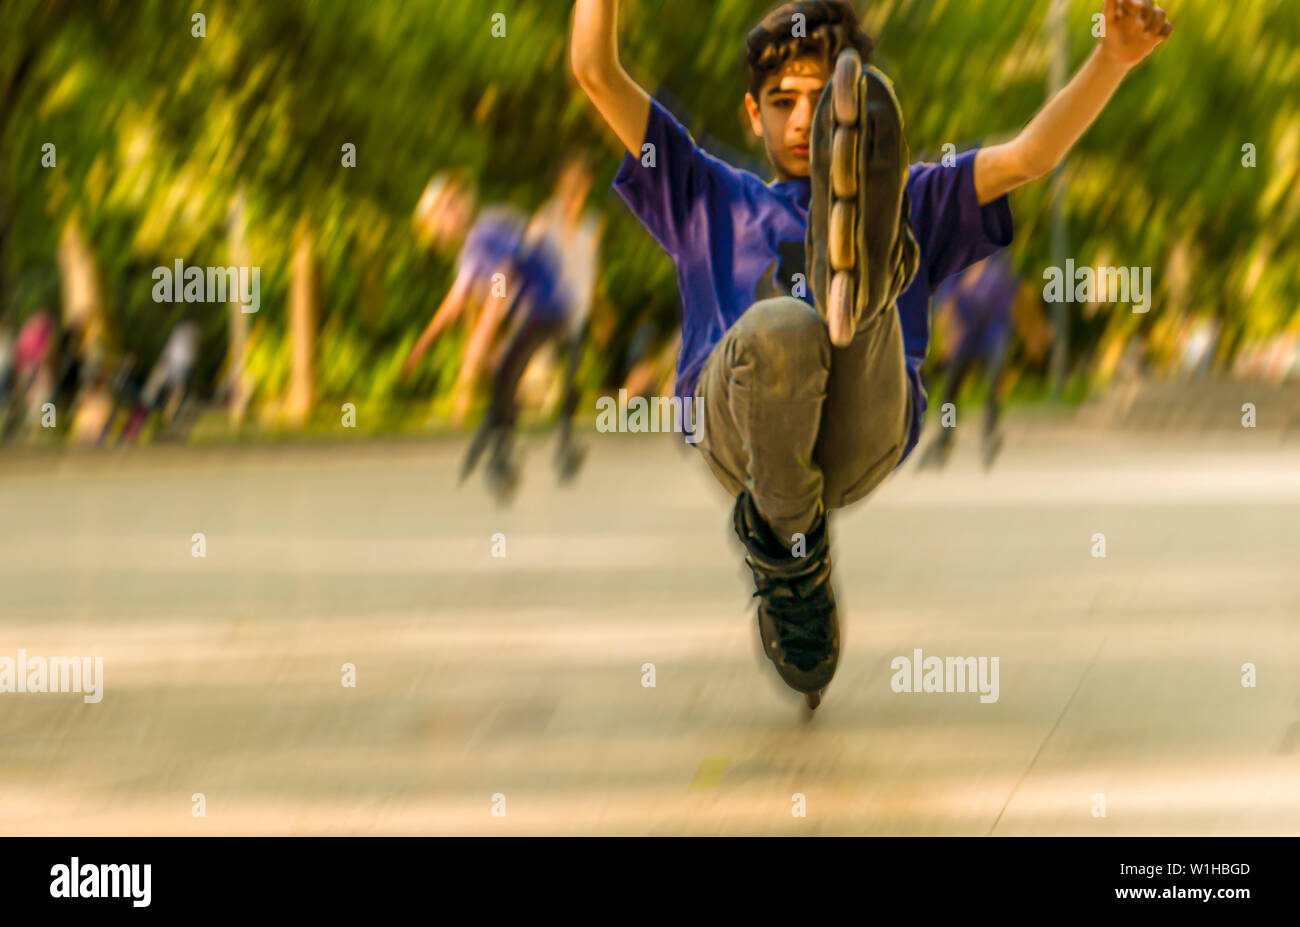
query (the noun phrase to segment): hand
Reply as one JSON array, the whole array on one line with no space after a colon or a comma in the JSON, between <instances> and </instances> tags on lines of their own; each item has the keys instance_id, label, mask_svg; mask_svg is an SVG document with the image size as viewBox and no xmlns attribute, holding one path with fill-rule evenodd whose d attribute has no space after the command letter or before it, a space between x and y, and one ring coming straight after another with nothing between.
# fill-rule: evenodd
<instances>
[{"instance_id":1,"label":"hand","mask_svg":"<svg viewBox=\"0 0 1300 927\"><path fill-rule=\"evenodd\" d=\"M1105 18L1105 33L1099 44L1103 55L1126 68L1132 68L1142 61L1160 44L1172 34L1174 24L1168 20L1166 11L1154 5L1153 0L1105 0L1103 13Z\"/></svg>"}]
</instances>

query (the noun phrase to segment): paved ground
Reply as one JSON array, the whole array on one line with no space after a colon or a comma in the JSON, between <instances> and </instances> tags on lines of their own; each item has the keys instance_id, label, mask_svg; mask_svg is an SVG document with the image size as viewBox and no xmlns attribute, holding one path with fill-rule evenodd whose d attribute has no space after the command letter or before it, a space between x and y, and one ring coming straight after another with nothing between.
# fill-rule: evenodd
<instances>
[{"instance_id":1,"label":"paved ground","mask_svg":"<svg viewBox=\"0 0 1300 927\"><path fill-rule=\"evenodd\" d=\"M837 582L847 650L825 704L811 719L758 655L747 578L727 526L729 508L701 465L662 436L593 436L590 464L575 489L553 489L546 448L533 445L522 494L513 510L496 510L477 484L451 489L460 444L422 443L239 449L143 449L124 454L0 457L0 655L102 655L104 700L87 705L79 694L0 694L0 834L561 833L1143 834L1300 833L1300 442L1248 431L1214 438L1088 434L1019 427L994 473L982 473L968 441L942 475L903 470L876 497L834 521ZM999 700L984 705L977 694L891 692L891 660L919 649L926 655L999 657ZM1255 664L1258 686L1242 687L1242 664ZM206 558L192 557L193 533L205 533ZM343 663L356 665L356 687L341 685ZM1105 533L1107 557L1093 558L1094 534ZM206 818L191 815L195 793L205 796ZM492 557L495 533L504 535L505 557Z\"/></svg>"}]
</instances>

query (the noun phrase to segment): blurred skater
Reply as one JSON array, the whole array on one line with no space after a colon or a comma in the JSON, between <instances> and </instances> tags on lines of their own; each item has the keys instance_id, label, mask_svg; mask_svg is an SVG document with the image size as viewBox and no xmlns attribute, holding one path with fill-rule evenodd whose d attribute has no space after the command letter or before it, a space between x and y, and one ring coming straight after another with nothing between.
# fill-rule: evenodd
<instances>
[{"instance_id":1,"label":"blurred skater","mask_svg":"<svg viewBox=\"0 0 1300 927\"><path fill-rule=\"evenodd\" d=\"M976 264L941 288L936 298L941 302L951 299L955 317L961 329L961 336L949 362L943 402L955 405L965 381L977 362L981 364L988 383L982 434L982 457L986 469L992 466L1002 446L1003 437L998 426L1000 415L1002 378L1013 329L1012 312L1020 286L1006 252L1002 251ZM955 427L940 427L937 437L933 440L920 461L920 468L944 467L952 451Z\"/></svg>"},{"instance_id":2,"label":"blurred skater","mask_svg":"<svg viewBox=\"0 0 1300 927\"><path fill-rule=\"evenodd\" d=\"M577 405L577 369L588 324L597 266L601 222L594 212L583 210L593 179L587 160L578 157L567 164L559 177L553 198L543 205L530 223L516 268L519 280L518 300L511 317L511 326L493 365L491 402L466 455L461 472L462 481L472 473L482 455L487 452L485 474L489 487L501 502L509 499L518 481L518 467L514 452L514 432L517 421L517 388L530 361L547 343L558 347L564 359L564 397L557 424L558 440L554 462L560 482L570 481L580 469L586 450L572 440L571 421Z\"/></svg>"},{"instance_id":3,"label":"blurred skater","mask_svg":"<svg viewBox=\"0 0 1300 927\"><path fill-rule=\"evenodd\" d=\"M506 205L487 206L475 220L476 193L470 180L453 173L441 173L429 182L416 210L416 238L427 247L445 251L460 245L455 281L403 363L402 378L407 379L441 334L462 318L471 329L453 394L453 421L460 423L467 413L474 385L483 366L492 339L512 306L511 278L521 252L527 220L524 214Z\"/></svg>"}]
</instances>

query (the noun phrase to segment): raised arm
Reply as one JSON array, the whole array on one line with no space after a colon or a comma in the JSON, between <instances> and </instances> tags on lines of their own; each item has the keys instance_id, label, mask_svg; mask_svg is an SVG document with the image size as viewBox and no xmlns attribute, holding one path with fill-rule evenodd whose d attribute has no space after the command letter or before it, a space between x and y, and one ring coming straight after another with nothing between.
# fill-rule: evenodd
<instances>
[{"instance_id":1,"label":"raised arm","mask_svg":"<svg viewBox=\"0 0 1300 927\"><path fill-rule=\"evenodd\" d=\"M574 11L574 24L571 42L571 65L578 83L625 147L639 158L650 111L650 95L627 74L619 60L617 38L618 0L576 0Z\"/></svg>"},{"instance_id":2,"label":"raised arm","mask_svg":"<svg viewBox=\"0 0 1300 927\"><path fill-rule=\"evenodd\" d=\"M982 206L1053 171L1097 117L1128 73L1169 36L1174 28L1163 9L1155 6L1153 0L1104 0L1105 32L1093 53L1067 85L1055 95L1016 137L1006 143L981 149L975 158L974 179L977 197Z\"/></svg>"}]
</instances>

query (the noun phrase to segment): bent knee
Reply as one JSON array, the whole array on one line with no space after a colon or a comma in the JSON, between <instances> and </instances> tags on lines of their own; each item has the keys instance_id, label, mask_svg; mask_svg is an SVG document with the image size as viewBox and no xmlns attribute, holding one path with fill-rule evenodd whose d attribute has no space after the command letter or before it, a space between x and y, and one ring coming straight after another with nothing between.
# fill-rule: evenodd
<instances>
[{"instance_id":1,"label":"bent knee","mask_svg":"<svg viewBox=\"0 0 1300 927\"><path fill-rule=\"evenodd\" d=\"M729 334L735 342L736 359L739 366L751 367L761 374L764 383L775 388L795 385L815 369L829 370L831 346L825 325L812 307L802 301L789 297L761 301L747 310Z\"/></svg>"}]
</instances>

